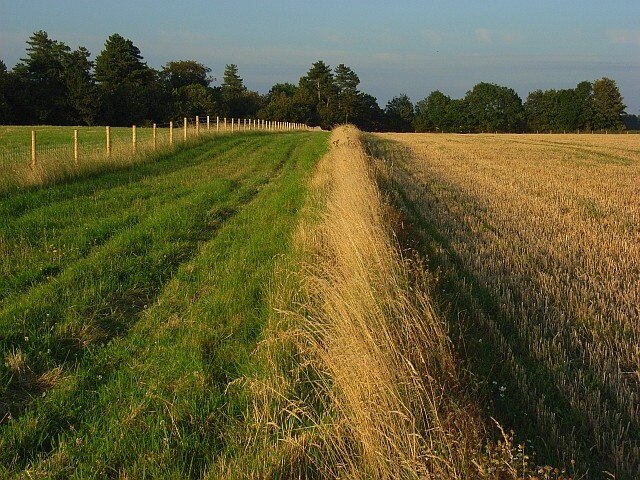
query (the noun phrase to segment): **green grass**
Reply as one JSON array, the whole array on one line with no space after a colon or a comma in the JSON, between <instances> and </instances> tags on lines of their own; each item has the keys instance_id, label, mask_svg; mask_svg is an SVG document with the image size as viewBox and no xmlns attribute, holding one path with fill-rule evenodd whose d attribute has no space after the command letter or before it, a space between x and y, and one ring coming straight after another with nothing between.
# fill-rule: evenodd
<instances>
[{"instance_id":1,"label":"green grass","mask_svg":"<svg viewBox=\"0 0 640 480\"><path fill-rule=\"evenodd\" d=\"M65 161L73 160L73 129L78 129L78 140L80 157L85 157L106 151L106 134L105 127L39 126L0 126L0 165L14 163L24 163L28 164L31 160L31 131L35 129L37 138L37 152L39 156L67 157ZM111 127L110 132L112 149L127 148L132 144L132 127ZM153 140L153 129L137 127L136 132L138 146L151 145ZM169 133L169 128L157 128L158 144L168 143ZM182 131L176 128L174 134L176 139L182 135Z\"/></svg>"},{"instance_id":2,"label":"green grass","mask_svg":"<svg viewBox=\"0 0 640 480\"><path fill-rule=\"evenodd\" d=\"M149 163L54 186L31 189L0 197L0 348L4 360L0 366L0 471L6 478L26 472L47 474L48 478L101 478L128 474L130 478L201 478L222 453L230 455L225 439L233 436L243 399L225 393L225 387L243 372L269 313L267 295L277 257L290 254L290 235L305 196L307 176L327 147L327 135L294 133L277 135L257 134L221 137Z\"/></svg>"},{"instance_id":3,"label":"green grass","mask_svg":"<svg viewBox=\"0 0 640 480\"><path fill-rule=\"evenodd\" d=\"M105 145L106 135L104 126L87 127L83 126L78 127L70 126L0 126L0 157L4 149L8 149L18 147L30 149L31 143L31 131L36 130L38 144L44 146L73 145L73 129L78 129L79 141L87 145ZM132 127L110 127L112 141L123 141L130 142L132 137ZM137 137L142 141L152 139L152 128L137 127ZM168 128L157 128L160 133L168 135Z\"/></svg>"}]
</instances>

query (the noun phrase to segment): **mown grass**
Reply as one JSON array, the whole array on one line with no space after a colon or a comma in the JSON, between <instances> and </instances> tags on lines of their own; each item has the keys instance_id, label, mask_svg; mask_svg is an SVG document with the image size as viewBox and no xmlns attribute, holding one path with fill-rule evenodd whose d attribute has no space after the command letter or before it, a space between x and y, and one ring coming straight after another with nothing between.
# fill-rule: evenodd
<instances>
[{"instance_id":1,"label":"mown grass","mask_svg":"<svg viewBox=\"0 0 640 480\"><path fill-rule=\"evenodd\" d=\"M250 135L219 138L154 162L64 184L17 192L0 200L4 215L0 227L4 280L0 287L0 348L4 357L0 398L3 418L0 428L0 462L5 476L45 476L49 478L197 478L203 476L223 451L243 399L225 394L226 385L241 374L269 313L266 296L277 255L288 255L290 234L305 193L305 179L326 147L325 134Z\"/></svg>"}]
</instances>

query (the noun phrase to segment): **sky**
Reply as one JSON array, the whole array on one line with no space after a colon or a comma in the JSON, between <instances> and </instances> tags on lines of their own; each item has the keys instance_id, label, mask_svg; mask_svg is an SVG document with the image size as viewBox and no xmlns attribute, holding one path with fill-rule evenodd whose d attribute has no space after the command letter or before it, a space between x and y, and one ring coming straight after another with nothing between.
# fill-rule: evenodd
<instances>
[{"instance_id":1,"label":"sky","mask_svg":"<svg viewBox=\"0 0 640 480\"><path fill-rule=\"evenodd\" d=\"M484 81L514 88L523 99L534 89L572 88L582 80L592 81L605 76L617 81L629 113L640 114L640 0L537 0L455 1L365 0L278 1L210 0L168 1L158 0L20 0L0 0L0 57L10 68L25 55L26 41L35 30L46 30L50 37L74 48L83 45L96 57L108 36L116 32L133 41L150 67L159 68L170 60L194 59L210 67L216 84L220 84L225 64L236 63L247 87L265 94L274 83L298 81L319 58L334 67L342 62L352 68L361 80L360 89L375 96L383 107L390 98L405 92L415 102L437 89L454 98L460 98L478 82Z\"/></svg>"}]
</instances>

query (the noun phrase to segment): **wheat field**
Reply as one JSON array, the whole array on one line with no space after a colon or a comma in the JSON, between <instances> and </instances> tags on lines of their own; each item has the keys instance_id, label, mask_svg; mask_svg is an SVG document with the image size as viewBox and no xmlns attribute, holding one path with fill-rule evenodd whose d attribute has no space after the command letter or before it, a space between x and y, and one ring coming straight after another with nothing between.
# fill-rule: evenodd
<instances>
[{"instance_id":1,"label":"wheat field","mask_svg":"<svg viewBox=\"0 0 640 480\"><path fill-rule=\"evenodd\" d=\"M494 406L493 412L530 439L548 457L565 464L575 459L588 470L589 477L600 478L608 472L619 478L640 478L640 154L640 138L626 135L501 135L387 134L369 138L368 147L379 164L381 182L394 200L404 208L411 231L409 242L426 254L448 300L449 315L456 318L458 334L457 346Z\"/></svg>"}]
</instances>

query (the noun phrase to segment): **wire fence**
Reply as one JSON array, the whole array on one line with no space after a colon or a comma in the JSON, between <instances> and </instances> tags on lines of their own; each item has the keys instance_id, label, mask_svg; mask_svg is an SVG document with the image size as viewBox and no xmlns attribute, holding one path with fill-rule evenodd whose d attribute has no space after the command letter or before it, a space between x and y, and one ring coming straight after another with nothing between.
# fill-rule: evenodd
<instances>
[{"instance_id":1,"label":"wire fence","mask_svg":"<svg viewBox=\"0 0 640 480\"><path fill-rule=\"evenodd\" d=\"M184 118L178 122L173 121L141 128L136 126L128 127L0 127L0 193L24 186L42 185L67 178L119 166L128 165L142 161L157 153L169 152L173 149L220 135L228 135L249 132L284 132L314 130L306 125L299 123L237 118L204 117Z\"/></svg>"},{"instance_id":2,"label":"wire fence","mask_svg":"<svg viewBox=\"0 0 640 480\"><path fill-rule=\"evenodd\" d=\"M206 135L227 134L254 131L278 132L309 129L305 124L242 118L225 118L205 116L197 118L185 118L179 122L168 122L147 127L47 127L5 127L0 134L0 169L13 165L28 164L33 167L38 165L63 162L75 164L94 161L100 158L110 158L122 156L141 155L178 145Z\"/></svg>"}]
</instances>

